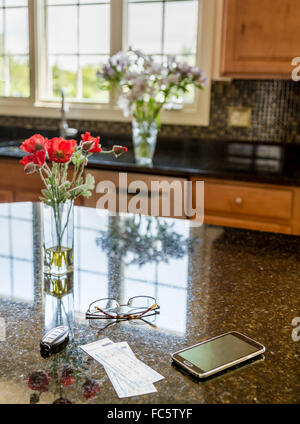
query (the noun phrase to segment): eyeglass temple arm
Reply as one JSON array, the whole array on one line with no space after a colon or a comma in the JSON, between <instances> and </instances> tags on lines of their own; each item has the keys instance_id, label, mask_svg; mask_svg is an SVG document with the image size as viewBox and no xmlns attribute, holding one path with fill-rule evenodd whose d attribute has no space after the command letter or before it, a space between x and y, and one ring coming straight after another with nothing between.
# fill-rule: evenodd
<instances>
[{"instance_id":1,"label":"eyeglass temple arm","mask_svg":"<svg viewBox=\"0 0 300 424\"><path fill-rule=\"evenodd\" d=\"M157 309L159 309L159 305L156 303L149 308L141 313L135 316L140 317L144 315L152 310Z\"/></svg>"}]
</instances>

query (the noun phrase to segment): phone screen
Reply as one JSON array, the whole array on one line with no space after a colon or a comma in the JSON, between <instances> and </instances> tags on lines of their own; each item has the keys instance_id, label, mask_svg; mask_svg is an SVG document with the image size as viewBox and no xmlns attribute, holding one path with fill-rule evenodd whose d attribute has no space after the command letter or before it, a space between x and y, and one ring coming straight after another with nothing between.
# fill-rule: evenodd
<instances>
[{"instance_id":1,"label":"phone screen","mask_svg":"<svg viewBox=\"0 0 300 424\"><path fill-rule=\"evenodd\" d=\"M190 362L205 372L212 370L253 353L257 351L257 347L253 346L249 343L246 342L231 334L228 334L221 337L191 348L178 354L181 357Z\"/></svg>"}]
</instances>

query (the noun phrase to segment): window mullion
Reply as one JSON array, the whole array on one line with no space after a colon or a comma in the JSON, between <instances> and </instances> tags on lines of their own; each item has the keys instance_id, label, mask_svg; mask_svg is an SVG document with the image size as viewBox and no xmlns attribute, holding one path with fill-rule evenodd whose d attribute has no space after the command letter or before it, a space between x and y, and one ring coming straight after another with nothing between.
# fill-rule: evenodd
<instances>
[{"instance_id":1,"label":"window mullion","mask_svg":"<svg viewBox=\"0 0 300 424\"><path fill-rule=\"evenodd\" d=\"M127 6L127 0L119 1L121 0L111 0L110 3L110 55L113 55L122 50L123 44L123 30L124 26L123 17L123 10L126 10ZM111 106L116 106L117 102L117 98L114 94L110 93L110 98L109 103L110 101Z\"/></svg>"},{"instance_id":2,"label":"window mullion","mask_svg":"<svg viewBox=\"0 0 300 424\"><path fill-rule=\"evenodd\" d=\"M78 0L77 7L77 78L76 97L78 99L82 99L82 73L80 61L80 54L79 50L80 38L80 7L79 2Z\"/></svg>"},{"instance_id":3,"label":"window mullion","mask_svg":"<svg viewBox=\"0 0 300 424\"><path fill-rule=\"evenodd\" d=\"M35 54L36 50L35 45L35 31L36 31L34 15L34 0L28 0L28 19L29 41L29 49L28 53L29 59L29 74L30 94L29 98L32 103L34 103L36 99L37 94L36 87L37 63L37 55Z\"/></svg>"},{"instance_id":4,"label":"window mullion","mask_svg":"<svg viewBox=\"0 0 300 424\"><path fill-rule=\"evenodd\" d=\"M165 44L165 13L166 9L165 0L163 0L162 9L162 26L161 43L161 48L162 60L164 60Z\"/></svg>"},{"instance_id":5,"label":"window mullion","mask_svg":"<svg viewBox=\"0 0 300 424\"><path fill-rule=\"evenodd\" d=\"M10 95L10 76L9 61L9 57L10 56L6 55L4 57L4 82L5 86L4 87L5 91L4 93L5 97L9 97Z\"/></svg>"},{"instance_id":6,"label":"window mullion","mask_svg":"<svg viewBox=\"0 0 300 424\"><path fill-rule=\"evenodd\" d=\"M32 44L32 48L31 57L35 57L34 64L35 73L34 84L35 93L34 100L35 102L49 97L52 91L51 80L49 73L50 71L49 65L48 50L47 31L48 23L46 9L46 0L33 0L33 11L32 15L34 32L34 41Z\"/></svg>"},{"instance_id":7,"label":"window mullion","mask_svg":"<svg viewBox=\"0 0 300 424\"><path fill-rule=\"evenodd\" d=\"M3 40L4 60L4 95L5 97L9 97L10 93L10 79L9 62L9 58L6 53L6 10L4 7L3 12Z\"/></svg>"}]
</instances>

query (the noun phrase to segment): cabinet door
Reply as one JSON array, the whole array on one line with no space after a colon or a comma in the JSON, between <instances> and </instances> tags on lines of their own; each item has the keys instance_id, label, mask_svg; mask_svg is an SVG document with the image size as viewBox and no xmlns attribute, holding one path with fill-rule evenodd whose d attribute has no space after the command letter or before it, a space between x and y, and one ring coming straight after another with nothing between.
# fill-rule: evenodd
<instances>
[{"instance_id":1,"label":"cabinet door","mask_svg":"<svg viewBox=\"0 0 300 424\"><path fill-rule=\"evenodd\" d=\"M263 79L274 78L290 79L292 70L291 62L292 58L299 56L300 20L300 0L224 0L223 39L221 66L221 74L225 76L248 78L259 78Z\"/></svg>"},{"instance_id":2,"label":"cabinet door","mask_svg":"<svg viewBox=\"0 0 300 424\"><path fill-rule=\"evenodd\" d=\"M184 178L175 178L135 173L126 173L126 182L123 187L123 180L119 178L119 172L115 171L89 170L87 171L95 176L96 188L91 197L83 199L83 206L96 207L97 201L101 198L101 194L97 193L97 184L102 181L110 181L114 183L116 190L116 210L122 212L132 211L131 206L137 208L141 214L148 215L155 213L155 216L159 216L181 218L186 218L184 200L185 202L185 195ZM136 204L137 197L129 190L136 181L138 185L137 192L139 193L140 203ZM139 191L140 182L145 187ZM105 209L108 207L105 204Z\"/></svg>"},{"instance_id":3,"label":"cabinet door","mask_svg":"<svg viewBox=\"0 0 300 424\"><path fill-rule=\"evenodd\" d=\"M13 202L13 192L8 190L0 190L0 203L6 203Z\"/></svg>"},{"instance_id":4,"label":"cabinet door","mask_svg":"<svg viewBox=\"0 0 300 424\"><path fill-rule=\"evenodd\" d=\"M16 191L15 196L15 201L18 202L38 202L41 195L41 193L37 191L36 192L24 191Z\"/></svg>"}]
</instances>

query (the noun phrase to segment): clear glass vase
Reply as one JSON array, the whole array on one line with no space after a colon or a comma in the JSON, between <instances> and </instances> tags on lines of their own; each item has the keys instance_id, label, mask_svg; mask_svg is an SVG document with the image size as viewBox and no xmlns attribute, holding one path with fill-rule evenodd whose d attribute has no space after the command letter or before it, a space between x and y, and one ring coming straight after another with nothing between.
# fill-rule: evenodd
<instances>
[{"instance_id":1,"label":"clear glass vase","mask_svg":"<svg viewBox=\"0 0 300 424\"><path fill-rule=\"evenodd\" d=\"M64 202L56 203L52 206L50 206L43 204L43 230L44 262L44 273L59 276L61 276L73 271L73 255L74 233L74 203L70 199Z\"/></svg>"},{"instance_id":2,"label":"clear glass vase","mask_svg":"<svg viewBox=\"0 0 300 424\"><path fill-rule=\"evenodd\" d=\"M55 327L65 325L69 327L71 333L73 329L74 319L74 308L73 271L62 276L57 276L45 274L44 279L44 327L45 333Z\"/></svg>"},{"instance_id":3,"label":"clear glass vase","mask_svg":"<svg viewBox=\"0 0 300 424\"><path fill-rule=\"evenodd\" d=\"M133 141L135 159L136 163L142 165L147 166L151 166L152 164L155 149L157 140L157 135L158 131L157 122L155 121L150 124L146 121L142 122L138 122L135 120L132 121Z\"/></svg>"}]
</instances>

